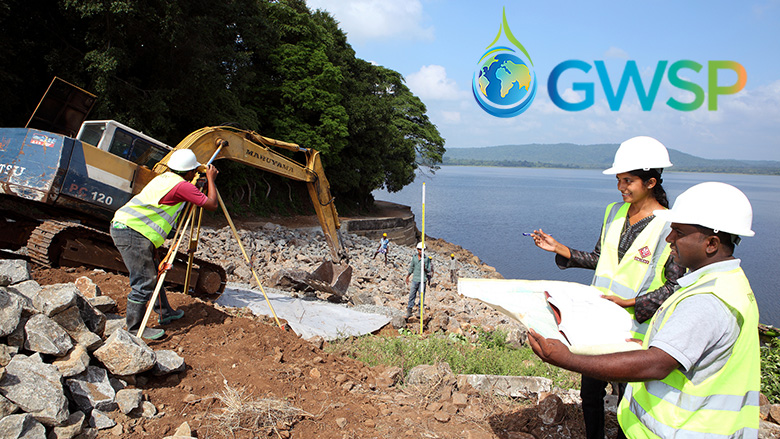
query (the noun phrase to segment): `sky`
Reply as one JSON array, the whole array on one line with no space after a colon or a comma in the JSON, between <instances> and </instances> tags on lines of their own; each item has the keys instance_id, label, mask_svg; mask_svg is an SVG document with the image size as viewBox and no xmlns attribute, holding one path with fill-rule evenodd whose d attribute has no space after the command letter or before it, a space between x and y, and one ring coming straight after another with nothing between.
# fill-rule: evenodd
<instances>
[{"instance_id":1,"label":"sky","mask_svg":"<svg viewBox=\"0 0 780 439\"><path fill-rule=\"evenodd\" d=\"M308 7L328 11L340 24L357 57L402 73L410 90L425 103L428 115L446 141L445 148L477 147L535 143L616 144L638 135L653 136L670 148L701 157L715 159L780 160L780 0L735 1L563 1L547 2L476 0L307 0ZM482 56L500 31L504 11L511 32L529 53L537 83L537 95L526 112L511 118L494 117L480 108L472 93L472 79ZM613 88L617 87L628 61L636 62L645 89L649 88L656 71L662 75L657 97L649 111L644 111L631 83L618 111L611 110L594 62L603 60ZM594 105L581 111L567 111L554 104L548 93L548 80L553 69L566 60L581 60L593 67L587 72L566 70L555 85L562 97L569 102L580 102L586 95L573 89L573 83L591 82L594 89ZM680 102L693 102L694 94L671 84L667 72L672 63L690 59L703 66L699 72L683 68L677 76L701 87L707 95L704 104L694 111L679 111L666 104L670 97ZM744 89L734 94L717 96L717 111L708 111L709 86L732 86L738 75L730 70L718 70L717 84L709 82L708 62L724 60L742 64L748 77ZM668 61L665 69L659 61Z\"/></svg>"}]
</instances>

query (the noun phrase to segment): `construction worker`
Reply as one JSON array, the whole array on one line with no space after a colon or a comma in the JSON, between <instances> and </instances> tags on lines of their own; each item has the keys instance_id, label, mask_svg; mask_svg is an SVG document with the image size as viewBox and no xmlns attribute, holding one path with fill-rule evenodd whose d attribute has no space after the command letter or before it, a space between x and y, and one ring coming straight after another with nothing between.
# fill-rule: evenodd
<instances>
[{"instance_id":1,"label":"construction worker","mask_svg":"<svg viewBox=\"0 0 780 439\"><path fill-rule=\"evenodd\" d=\"M131 289L127 299L126 323L128 331L134 335L140 327L146 310L147 303L153 294L157 279L157 266L154 255L156 250L164 241L174 226L177 217L183 209L185 203L189 202L211 211L217 210L218 205L215 181L218 171L214 166L209 165L206 171L208 195L203 194L197 187L189 182L194 179L199 168L203 168L192 151L188 149L174 151L167 164L170 170L154 178L144 187L142 191L116 212L111 223L110 234L128 270ZM164 288L159 291L159 300L153 309L160 315L160 323L165 324L184 316L183 310L175 310L170 306ZM157 328L145 328L142 337L149 339L158 339L164 335L164 330Z\"/></svg>"},{"instance_id":2,"label":"construction worker","mask_svg":"<svg viewBox=\"0 0 780 439\"><path fill-rule=\"evenodd\" d=\"M452 252L451 257L449 269L450 273L450 279L453 284L457 284L458 274L458 264L455 258L454 252L453 254Z\"/></svg>"},{"instance_id":3,"label":"construction worker","mask_svg":"<svg viewBox=\"0 0 780 439\"><path fill-rule=\"evenodd\" d=\"M593 356L574 355L559 341L542 337L533 330L529 330L529 342L534 352L545 362L603 380L629 381L628 387L618 407L618 422L629 438L727 438L758 438L759 417L760 365L758 330L758 308L750 285L733 252L742 236L752 236L752 210L749 200L739 189L723 183L709 182L691 187L678 197L672 209L656 212L656 216L671 223L671 231L665 239L671 244L671 256L690 272L678 280L680 288L664 302L652 319L641 350Z\"/></svg>"},{"instance_id":4,"label":"construction worker","mask_svg":"<svg viewBox=\"0 0 780 439\"><path fill-rule=\"evenodd\" d=\"M389 240L387 237L387 233L383 233L379 246L372 258L373 260L376 256L376 255L381 253L384 254L385 262L386 265L388 261L388 252Z\"/></svg>"},{"instance_id":5,"label":"construction worker","mask_svg":"<svg viewBox=\"0 0 780 439\"><path fill-rule=\"evenodd\" d=\"M662 185L662 169L671 166L667 149L662 143L652 137L640 136L625 140L615 154L613 165L602 173L616 175L617 183L623 202L612 203L606 209L599 239L592 253L575 250L561 244L540 229L532 234L536 245L545 250L556 253L556 262L560 269L575 267L594 269L593 285L602 291L604 297L621 305L634 317L632 331L635 338L642 339L647 327L646 322L677 286L676 280L686 271L669 258L669 246L664 240L670 230L668 224L654 216L655 211L668 208L668 200ZM587 439L605 439L604 400L607 382L583 375L581 381L582 408ZM626 384L617 384L618 397L622 396ZM624 438L621 432L617 439Z\"/></svg>"},{"instance_id":6,"label":"construction worker","mask_svg":"<svg viewBox=\"0 0 780 439\"><path fill-rule=\"evenodd\" d=\"M407 318L411 317L413 308L415 304L417 293L420 289L423 281L422 273L423 267L426 274L426 279L430 285L430 277L428 277L428 273L432 273L432 266L430 258L425 258L425 264L421 263L422 257L423 245L421 241L417 246L417 256L412 256L405 282L409 286L409 279L412 275L412 281L410 289L406 313ZM420 306L423 307L423 299L421 296Z\"/></svg>"}]
</instances>

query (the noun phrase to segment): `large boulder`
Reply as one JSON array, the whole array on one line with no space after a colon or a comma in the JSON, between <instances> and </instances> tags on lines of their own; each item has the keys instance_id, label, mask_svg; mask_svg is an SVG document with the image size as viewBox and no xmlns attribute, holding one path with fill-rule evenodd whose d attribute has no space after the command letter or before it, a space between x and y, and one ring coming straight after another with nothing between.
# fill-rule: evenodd
<instances>
[{"instance_id":1,"label":"large boulder","mask_svg":"<svg viewBox=\"0 0 780 439\"><path fill-rule=\"evenodd\" d=\"M0 277L7 277L7 283L11 285L26 281L30 279L29 265L27 261L19 259L2 259L0 262Z\"/></svg>"},{"instance_id":2,"label":"large boulder","mask_svg":"<svg viewBox=\"0 0 780 439\"><path fill-rule=\"evenodd\" d=\"M44 286L38 294L32 298L34 307L46 315L51 316L65 310L75 304L76 297L78 290L74 284L70 283L56 284Z\"/></svg>"},{"instance_id":3,"label":"large boulder","mask_svg":"<svg viewBox=\"0 0 780 439\"><path fill-rule=\"evenodd\" d=\"M115 392L109 380L106 370L100 367L94 366L88 366L87 370L79 374L65 380L73 400L81 411L88 412L93 409L110 412L116 408L115 396Z\"/></svg>"},{"instance_id":4,"label":"large boulder","mask_svg":"<svg viewBox=\"0 0 780 439\"><path fill-rule=\"evenodd\" d=\"M100 336L90 331L87 327L82 319L80 311L77 306L71 306L65 310L50 317L57 323L79 344L83 345L88 351L92 351L98 348L102 342Z\"/></svg>"},{"instance_id":5,"label":"large boulder","mask_svg":"<svg viewBox=\"0 0 780 439\"><path fill-rule=\"evenodd\" d=\"M32 415L41 423L51 426L58 425L65 421L69 416L68 405L61 382L61 376L55 366L43 363L39 354L28 356L16 354L6 367L6 372L0 383L0 393L24 411Z\"/></svg>"},{"instance_id":6,"label":"large boulder","mask_svg":"<svg viewBox=\"0 0 780 439\"><path fill-rule=\"evenodd\" d=\"M46 431L44 426L35 419L32 415L25 413L26 414L10 415L0 420L0 437L10 439L46 439Z\"/></svg>"},{"instance_id":7,"label":"large boulder","mask_svg":"<svg viewBox=\"0 0 780 439\"><path fill-rule=\"evenodd\" d=\"M121 376L128 375L132 375L147 371L154 367L156 360L156 356L153 350L148 347L141 339L134 336L122 329L117 329L113 333L105 342L102 347L96 350L93 354L97 359L101 361L112 374Z\"/></svg>"},{"instance_id":8,"label":"large boulder","mask_svg":"<svg viewBox=\"0 0 780 439\"><path fill-rule=\"evenodd\" d=\"M25 340L24 345L25 349L44 354L49 354L57 356L63 356L74 347L71 339L67 332L57 323L52 319L42 314L36 314L29 318L25 325Z\"/></svg>"},{"instance_id":9,"label":"large boulder","mask_svg":"<svg viewBox=\"0 0 780 439\"><path fill-rule=\"evenodd\" d=\"M9 293L6 288L0 286L0 337L4 337L10 334L15 330L19 323L22 313L23 306L21 301L16 294Z\"/></svg>"}]
</instances>

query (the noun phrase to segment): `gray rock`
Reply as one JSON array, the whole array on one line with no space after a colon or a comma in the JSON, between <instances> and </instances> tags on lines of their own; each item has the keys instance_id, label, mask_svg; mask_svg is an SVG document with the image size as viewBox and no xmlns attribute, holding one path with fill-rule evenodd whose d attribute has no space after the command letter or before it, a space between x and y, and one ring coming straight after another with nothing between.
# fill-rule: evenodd
<instances>
[{"instance_id":1,"label":"gray rock","mask_svg":"<svg viewBox=\"0 0 780 439\"><path fill-rule=\"evenodd\" d=\"M139 408L143 400L142 390L138 389L124 389L117 392L115 399L120 411L126 415Z\"/></svg>"},{"instance_id":2,"label":"gray rock","mask_svg":"<svg viewBox=\"0 0 780 439\"><path fill-rule=\"evenodd\" d=\"M28 318L23 315L20 319L18 324L16 328L12 333L7 336L6 341L7 345L12 348L16 348L18 352L18 350L24 347L25 337L25 326Z\"/></svg>"},{"instance_id":3,"label":"gray rock","mask_svg":"<svg viewBox=\"0 0 780 439\"><path fill-rule=\"evenodd\" d=\"M152 373L157 376L166 375L172 373L176 373L184 371L186 367L185 360L175 352L171 350L160 350L155 351L156 357L156 362Z\"/></svg>"},{"instance_id":4,"label":"gray rock","mask_svg":"<svg viewBox=\"0 0 780 439\"><path fill-rule=\"evenodd\" d=\"M87 416L81 411L76 411L70 415L63 425L54 427L51 432L48 439L71 439L80 434L83 430L84 422Z\"/></svg>"},{"instance_id":5,"label":"gray rock","mask_svg":"<svg viewBox=\"0 0 780 439\"><path fill-rule=\"evenodd\" d=\"M86 412L94 408L103 411L111 411L116 408L115 397L115 392L109 380L106 370L100 367L94 366L88 366L86 371L65 380L66 385L70 391L73 400L80 409Z\"/></svg>"},{"instance_id":6,"label":"gray rock","mask_svg":"<svg viewBox=\"0 0 780 439\"><path fill-rule=\"evenodd\" d=\"M4 287L0 287L0 337L6 336L12 333L18 326L22 313L22 303L16 294L9 293Z\"/></svg>"},{"instance_id":7,"label":"gray rock","mask_svg":"<svg viewBox=\"0 0 780 439\"><path fill-rule=\"evenodd\" d=\"M102 295L100 288L89 278L85 276L81 276L74 281L75 286L77 287L82 297L89 299L97 297Z\"/></svg>"},{"instance_id":8,"label":"gray rock","mask_svg":"<svg viewBox=\"0 0 780 439\"><path fill-rule=\"evenodd\" d=\"M88 424L92 429L100 430L109 428L113 427L117 424L114 420L101 410L96 409L91 412L88 422Z\"/></svg>"},{"instance_id":9,"label":"gray rock","mask_svg":"<svg viewBox=\"0 0 780 439\"><path fill-rule=\"evenodd\" d=\"M405 381L408 385L424 386L432 387L445 380L450 380L454 381L455 377L452 372L448 364L442 362L435 365L420 365L413 368L408 372Z\"/></svg>"},{"instance_id":10,"label":"gray rock","mask_svg":"<svg viewBox=\"0 0 780 439\"><path fill-rule=\"evenodd\" d=\"M100 346L102 342L100 336L90 331L82 319L78 306L72 306L65 310L52 316L51 319L58 323L77 343L84 346L88 351L92 351Z\"/></svg>"},{"instance_id":11,"label":"gray rock","mask_svg":"<svg viewBox=\"0 0 780 439\"><path fill-rule=\"evenodd\" d=\"M2 259L0 262L0 276L7 276L10 280L10 285L16 284L30 279L29 265L27 261L18 259Z\"/></svg>"},{"instance_id":12,"label":"gray rock","mask_svg":"<svg viewBox=\"0 0 780 439\"><path fill-rule=\"evenodd\" d=\"M0 437L4 439L46 439L45 431L45 427L30 414L10 415L0 420Z\"/></svg>"},{"instance_id":13,"label":"gray rock","mask_svg":"<svg viewBox=\"0 0 780 439\"><path fill-rule=\"evenodd\" d=\"M24 348L36 352L58 356L64 355L74 347L71 339L67 332L57 323L52 319L43 314L36 314L29 318L25 325L25 337Z\"/></svg>"},{"instance_id":14,"label":"gray rock","mask_svg":"<svg viewBox=\"0 0 780 439\"><path fill-rule=\"evenodd\" d=\"M19 408L18 406L0 394L0 418L3 418L16 412Z\"/></svg>"},{"instance_id":15,"label":"gray rock","mask_svg":"<svg viewBox=\"0 0 780 439\"><path fill-rule=\"evenodd\" d=\"M78 343L73 349L64 356L54 360L51 364L56 367L63 377L69 377L80 374L86 370L90 361L90 357L86 349Z\"/></svg>"},{"instance_id":16,"label":"gray rock","mask_svg":"<svg viewBox=\"0 0 780 439\"><path fill-rule=\"evenodd\" d=\"M153 418L157 415L157 409L155 405L149 401L143 401L142 404L142 411L141 416L148 419Z\"/></svg>"},{"instance_id":17,"label":"gray rock","mask_svg":"<svg viewBox=\"0 0 780 439\"><path fill-rule=\"evenodd\" d=\"M459 387L462 387L462 383L467 383L477 390L502 396L527 399L536 397L540 394L550 392L552 387L552 379L540 377L516 376L476 375L458 375Z\"/></svg>"},{"instance_id":18,"label":"gray rock","mask_svg":"<svg viewBox=\"0 0 780 439\"><path fill-rule=\"evenodd\" d=\"M77 306L78 306L81 317L87 328L92 332L100 336L104 334L105 325L107 319L105 315L90 304L88 300L79 294L76 294L75 301Z\"/></svg>"},{"instance_id":19,"label":"gray rock","mask_svg":"<svg viewBox=\"0 0 780 439\"><path fill-rule=\"evenodd\" d=\"M98 430L95 428L89 427L85 427L79 435L74 438L75 439L96 439L98 435Z\"/></svg>"},{"instance_id":20,"label":"gray rock","mask_svg":"<svg viewBox=\"0 0 780 439\"><path fill-rule=\"evenodd\" d=\"M61 312L75 304L76 297L78 290L73 283L63 283L44 286L38 294L32 298L34 307L45 315L50 316Z\"/></svg>"},{"instance_id":21,"label":"gray rock","mask_svg":"<svg viewBox=\"0 0 780 439\"><path fill-rule=\"evenodd\" d=\"M125 317L120 315L114 314L107 314L106 317L107 318L103 335L104 337L108 337L114 333L118 329L126 329L126 322Z\"/></svg>"},{"instance_id":22,"label":"gray rock","mask_svg":"<svg viewBox=\"0 0 780 439\"><path fill-rule=\"evenodd\" d=\"M155 365L155 353L140 339L130 334L126 331L122 329L117 329L105 342L103 346L96 350L93 355L104 364L111 373L115 375L132 375L150 370Z\"/></svg>"},{"instance_id":23,"label":"gray rock","mask_svg":"<svg viewBox=\"0 0 780 439\"><path fill-rule=\"evenodd\" d=\"M37 311L33 304L33 298L38 295L42 288L35 280L28 280L8 287L8 290L23 297L22 302L23 308L29 315Z\"/></svg>"},{"instance_id":24,"label":"gray rock","mask_svg":"<svg viewBox=\"0 0 780 439\"><path fill-rule=\"evenodd\" d=\"M104 314L109 313L116 311L117 306L116 302L109 296L97 296L99 297L89 298L88 301L93 307Z\"/></svg>"},{"instance_id":25,"label":"gray rock","mask_svg":"<svg viewBox=\"0 0 780 439\"><path fill-rule=\"evenodd\" d=\"M61 377L55 366L43 363L38 353L28 357L18 353L5 368L6 373L0 382L0 393L26 412L31 414L40 422L48 426L59 425L69 417L68 404L61 382Z\"/></svg>"},{"instance_id":26,"label":"gray rock","mask_svg":"<svg viewBox=\"0 0 780 439\"><path fill-rule=\"evenodd\" d=\"M271 284L276 287L283 289L304 290L309 287L306 281L309 275L310 274L302 270L292 269L281 269L274 273L271 279Z\"/></svg>"}]
</instances>

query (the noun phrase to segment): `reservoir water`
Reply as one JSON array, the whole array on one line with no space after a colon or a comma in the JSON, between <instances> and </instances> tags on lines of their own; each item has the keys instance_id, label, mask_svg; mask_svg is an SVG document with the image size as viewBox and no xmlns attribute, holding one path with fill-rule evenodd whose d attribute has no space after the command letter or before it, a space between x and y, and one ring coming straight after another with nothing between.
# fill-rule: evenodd
<instances>
[{"instance_id":1,"label":"reservoir water","mask_svg":"<svg viewBox=\"0 0 780 439\"><path fill-rule=\"evenodd\" d=\"M416 218L418 228L422 228L422 183L426 185L425 230L426 235L447 240L468 249L506 278L562 280L590 283L593 270L573 269L559 270L554 262L554 255L535 246L531 238L521 234L540 228L571 248L592 252L598 238L605 208L610 202L621 201L614 176L602 174L600 170L444 166L434 175L418 175L416 181L399 192L374 191L374 198L411 206ZM671 202L686 189L703 181L720 181L736 186L748 196L753 208L753 227L757 236L743 239L735 251L750 282L758 302L761 322L780 327L780 302L778 298L780 276L780 176L665 172L663 185Z\"/></svg>"}]
</instances>

